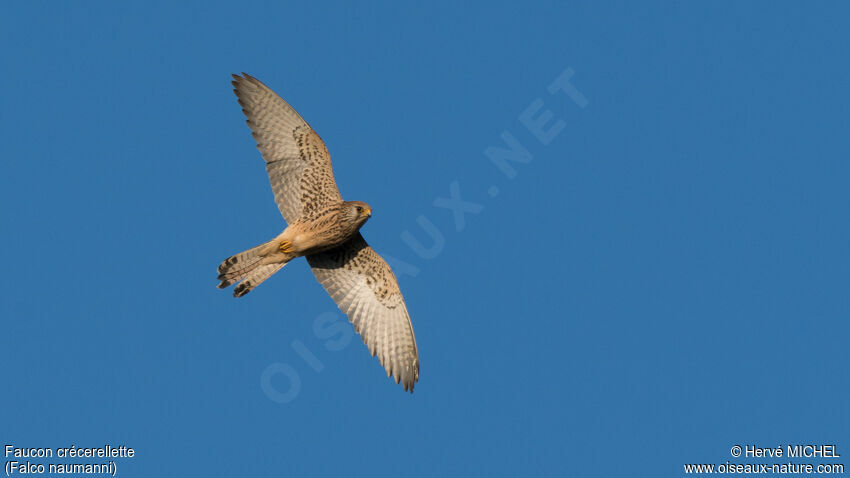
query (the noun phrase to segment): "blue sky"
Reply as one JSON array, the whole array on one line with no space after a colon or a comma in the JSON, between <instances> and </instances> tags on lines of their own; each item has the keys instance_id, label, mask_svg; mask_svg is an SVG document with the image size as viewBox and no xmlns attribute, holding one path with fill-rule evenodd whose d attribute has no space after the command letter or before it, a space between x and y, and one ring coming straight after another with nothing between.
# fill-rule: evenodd
<instances>
[{"instance_id":1,"label":"blue sky","mask_svg":"<svg viewBox=\"0 0 850 478\"><path fill-rule=\"evenodd\" d=\"M119 461L119 476L678 476L684 463L726 463L732 446L834 443L849 457L850 210L850 113L847 4L570 2L397 5L172 2L59 4L20 2L2 6L0 40L3 62L0 156L4 263L0 355L5 379L0 401L0 441L17 446L132 446L137 456ZM362 232L377 251L392 258L415 325L422 375L412 397L389 380L356 335L328 338L314 330L344 319L301 259L240 300L215 288L216 267L223 258L275 236L283 227L260 158L231 90L229 74L242 71L258 77L294 105L326 141L344 198L369 201L375 213ZM509 178L484 152L506 147L506 136L528 151ZM438 204L454 189L471 210L458 217ZM566 71L575 90L549 88ZM542 141L533 132L534 121L551 134Z\"/></svg>"}]
</instances>

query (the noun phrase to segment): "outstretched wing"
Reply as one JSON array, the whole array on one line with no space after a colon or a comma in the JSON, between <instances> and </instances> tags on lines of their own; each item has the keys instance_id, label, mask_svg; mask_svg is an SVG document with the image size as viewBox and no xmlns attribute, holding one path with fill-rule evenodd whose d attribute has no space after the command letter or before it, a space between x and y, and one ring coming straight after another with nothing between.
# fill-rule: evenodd
<instances>
[{"instance_id":1,"label":"outstretched wing","mask_svg":"<svg viewBox=\"0 0 850 478\"><path fill-rule=\"evenodd\" d=\"M412 391L419 374L419 362L415 337L406 306L395 277L387 263L374 251L359 233L347 242L331 250L306 256L315 276L352 323L373 356L377 354L388 375L394 377L396 383L401 382L405 390Z\"/></svg>"},{"instance_id":2,"label":"outstretched wing","mask_svg":"<svg viewBox=\"0 0 850 478\"><path fill-rule=\"evenodd\" d=\"M234 90L266 165L276 202L285 220L290 224L302 216L311 217L322 211L327 206L342 200L334 178L329 152L319 136L289 104L256 78L243 73L243 76L233 75Z\"/></svg>"}]
</instances>

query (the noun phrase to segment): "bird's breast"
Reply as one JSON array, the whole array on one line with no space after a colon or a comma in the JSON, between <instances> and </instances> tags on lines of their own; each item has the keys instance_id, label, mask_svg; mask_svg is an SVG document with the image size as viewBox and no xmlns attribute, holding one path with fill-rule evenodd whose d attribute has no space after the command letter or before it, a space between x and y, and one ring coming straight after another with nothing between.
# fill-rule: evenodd
<instances>
[{"instance_id":1,"label":"bird's breast","mask_svg":"<svg viewBox=\"0 0 850 478\"><path fill-rule=\"evenodd\" d=\"M350 231L345 226L340 220L341 216L337 211L333 211L314 219L296 223L289 227L286 235L300 255L304 255L323 251L341 244L346 241L356 232L356 228Z\"/></svg>"}]
</instances>

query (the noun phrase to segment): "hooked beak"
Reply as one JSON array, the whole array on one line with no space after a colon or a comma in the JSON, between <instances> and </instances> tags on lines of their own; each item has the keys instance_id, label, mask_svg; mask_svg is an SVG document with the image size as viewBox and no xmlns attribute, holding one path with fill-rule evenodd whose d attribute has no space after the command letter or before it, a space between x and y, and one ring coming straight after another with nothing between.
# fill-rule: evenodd
<instances>
[{"instance_id":1,"label":"hooked beak","mask_svg":"<svg viewBox=\"0 0 850 478\"><path fill-rule=\"evenodd\" d=\"M369 208L365 208L362 213L361 215L364 217L371 217L372 213L371 209Z\"/></svg>"}]
</instances>

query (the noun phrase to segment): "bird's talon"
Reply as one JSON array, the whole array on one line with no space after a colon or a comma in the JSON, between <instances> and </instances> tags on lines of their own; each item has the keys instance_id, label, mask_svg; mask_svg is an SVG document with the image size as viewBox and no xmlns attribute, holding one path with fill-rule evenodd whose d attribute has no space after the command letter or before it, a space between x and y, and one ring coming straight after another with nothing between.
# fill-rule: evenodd
<instances>
[{"instance_id":1,"label":"bird's talon","mask_svg":"<svg viewBox=\"0 0 850 478\"><path fill-rule=\"evenodd\" d=\"M279 247L280 250L285 253L292 253L294 252L294 248L292 247L292 243L289 241L282 241Z\"/></svg>"}]
</instances>

